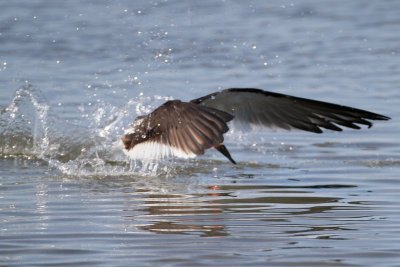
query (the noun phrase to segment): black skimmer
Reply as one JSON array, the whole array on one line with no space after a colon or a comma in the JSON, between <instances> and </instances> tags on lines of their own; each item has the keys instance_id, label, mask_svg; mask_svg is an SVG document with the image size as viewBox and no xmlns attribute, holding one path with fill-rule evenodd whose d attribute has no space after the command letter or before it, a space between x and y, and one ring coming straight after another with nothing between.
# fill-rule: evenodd
<instances>
[{"instance_id":1,"label":"black skimmer","mask_svg":"<svg viewBox=\"0 0 400 267\"><path fill-rule=\"evenodd\" d=\"M355 129L360 129L360 125L372 126L371 120L389 120L389 117L364 110L336 104L292 96L258 89L244 88L232 88L217 92L186 102L178 100L167 101L148 115L138 117L121 139L124 146L124 152L133 159L158 159L170 156L185 158L191 158L203 154L206 149L215 148L236 165L236 163L223 143L224 139L223 134L229 130L227 123L232 120L244 123L288 130L297 129L317 133L322 133L322 128L337 131L343 131L340 126Z\"/></svg>"}]
</instances>

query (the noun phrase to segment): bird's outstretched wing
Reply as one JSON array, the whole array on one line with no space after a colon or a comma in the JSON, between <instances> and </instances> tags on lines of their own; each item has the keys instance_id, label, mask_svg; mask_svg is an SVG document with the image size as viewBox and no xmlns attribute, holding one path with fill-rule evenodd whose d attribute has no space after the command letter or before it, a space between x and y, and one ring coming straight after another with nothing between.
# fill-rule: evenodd
<instances>
[{"instance_id":1,"label":"bird's outstretched wing","mask_svg":"<svg viewBox=\"0 0 400 267\"><path fill-rule=\"evenodd\" d=\"M372 126L371 120L386 120L390 119L389 117L364 110L354 108L325 102L302 98L266 91L260 89L242 88L231 88L202 97L191 101L191 103L213 108L230 113L235 117L235 121L245 123L275 128L281 128L289 130L294 129L298 129L311 132L322 133L322 128L338 131L342 130L339 126L349 127L355 129L361 129L358 124Z\"/></svg>"},{"instance_id":2,"label":"bird's outstretched wing","mask_svg":"<svg viewBox=\"0 0 400 267\"><path fill-rule=\"evenodd\" d=\"M132 128L128 130L122 138L125 148L126 153L133 159L154 159L166 157L173 155L184 158L191 158L204 153L204 150L219 145L223 142L223 134L228 131L227 121L232 120L233 116L223 111L201 106L191 103L182 102L178 100L168 101L148 115L140 118L135 122Z\"/></svg>"}]
</instances>

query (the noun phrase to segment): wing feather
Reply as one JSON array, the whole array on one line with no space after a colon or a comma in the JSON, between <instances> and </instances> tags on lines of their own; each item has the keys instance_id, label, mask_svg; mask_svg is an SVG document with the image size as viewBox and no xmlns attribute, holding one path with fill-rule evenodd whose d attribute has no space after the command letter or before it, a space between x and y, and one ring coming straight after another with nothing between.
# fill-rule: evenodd
<instances>
[{"instance_id":1,"label":"wing feather","mask_svg":"<svg viewBox=\"0 0 400 267\"><path fill-rule=\"evenodd\" d=\"M223 141L223 135L228 129L227 122L231 120L233 116L223 111L201 106L191 103L182 102L178 100L168 101L148 115L141 118L134 123L133 128L128 130L122 138L126 151L132 158L138 158L143 157L156 159L171 155L188 158L203 154L205 149L218 145Z\"/></svg>"},{"instance_id":2,"label":"wing feather","mask_svg":"<svg viewBox=\"0 0 400 267\"><path fill-rule=\"evenodd\" d=\"M389 117L368 111L321 101L314 100L286 95L252 88L231 88L202 97L191 101L193 103L202 106L220 110L231 114L239 124L261 125L267 127L274 127L286 129L298 129L318 133L322 132L321 128L337 131L342 131L341 126L356 129L360 129L359 124L371 127L372 123L371 120L386 120L390 119Z\"/></svg>"},{"instance_id":3,"label":"wing feather","mask_svg":"<svg viewBox=\"0 0 400 267\"><path fill-rule=\"evenodd\" d=\"M211 147L214 142L213 143L213 139L215 139L213 130L208 126L202 122L198 117L197 119L192 122L192 127L191 129L197 132L202 141L203 145L203 147Z\"/></svg>"}]
</instances>

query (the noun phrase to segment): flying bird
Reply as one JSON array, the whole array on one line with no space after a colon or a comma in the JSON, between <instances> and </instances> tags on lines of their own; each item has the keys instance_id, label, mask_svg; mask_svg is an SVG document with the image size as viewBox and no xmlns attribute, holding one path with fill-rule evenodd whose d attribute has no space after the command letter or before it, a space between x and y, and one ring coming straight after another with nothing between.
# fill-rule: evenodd
<instances>
[{"instance_id":1,"label":"flying bird","mask_svg":"<svg viewBox=\"0 0 400 267\"><path fill-rule=\"evenodd\" d=\"M354 129L360 129L360 125L372 126L371 120L389 120L389 117L368 111L326 102L297 97L253 88L231 88L217 92L186 102L175 100L167 101L148 115L138 117L121 138L124 147L124 151L131 159L158 159L173 156L184 158L192 158L204 153L206 149L215 148L234 164L236 163L223 143L225 134L229 129L227 123L233 120L248 125L257 125L272 128L280 128L288 130L296 129L316 133L323 133L322 128L337 131L342 131L342 126Z\"/></svg>"}]
</instances>

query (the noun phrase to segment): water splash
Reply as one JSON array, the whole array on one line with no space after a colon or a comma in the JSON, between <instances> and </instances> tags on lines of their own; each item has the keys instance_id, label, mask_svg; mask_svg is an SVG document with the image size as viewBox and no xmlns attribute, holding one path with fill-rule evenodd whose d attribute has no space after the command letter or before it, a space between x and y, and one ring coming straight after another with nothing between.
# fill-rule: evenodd
<instances>
[{"instance_id":1,"label":"water splash","mask_svg":"<svg viewBox=\"0 0 400 267\"><path fill-rule=\"evenodd\" d=\"M130 101L124 107L117 107L104 102L100 102L89 110L81 108L79 112L87 114L80 124L71 124L52 113L52 109L41 91L30 85L17 89L10 104L0 112L0 156L5 158L14 157L21 157L38 160L48 165L50 169L55 170L67 175L90 176L100 176L131 175L133 174L150 176L165 175L173 175L174 171L170 163L156 162L139 162L131 161L122 153L119 138L132 120L138 115L142 115L152 110L152 103L168 100L160 96L147 97L141 96Z\"/></svg>"},{"instance_id":2,"label":"water splash","mask_svg":"<svg viewBox=\"0 0 400 267\"><path fill-rule=\"evenodd\" d=\"M10 105L0 112L0 146L2 155L15 155L36 156L43 157L49 147L49 143L47 121L49 107L40 92L34 89L30 86L18 89L16 92Z\"/></svg>"}]
</instances>

